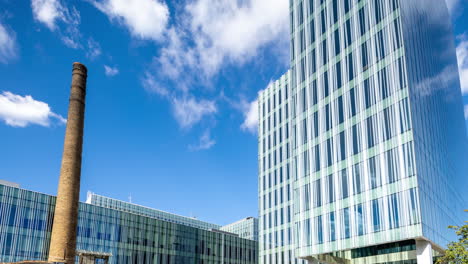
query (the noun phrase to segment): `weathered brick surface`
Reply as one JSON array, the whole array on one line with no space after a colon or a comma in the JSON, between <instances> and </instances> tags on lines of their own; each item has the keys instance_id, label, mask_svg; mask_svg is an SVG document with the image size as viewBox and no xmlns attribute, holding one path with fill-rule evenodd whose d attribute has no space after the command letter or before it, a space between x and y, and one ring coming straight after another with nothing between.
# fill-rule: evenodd
<instances>
[{"instance_id":1,"label":"weathered brick surface","mask_svg":"<svg viewBox=\"0 0 468 264\"><path fill-rule=\"evenodd\" d=\"M86 88L87 70L85 66L79 63L73 63L71 91L69 105L68 114L60 176L56 203L48 262L59 262L74 263L76 246L76 234L78 218L78 209L80 186L83 135Z\"/></svg>"}]
</instances>

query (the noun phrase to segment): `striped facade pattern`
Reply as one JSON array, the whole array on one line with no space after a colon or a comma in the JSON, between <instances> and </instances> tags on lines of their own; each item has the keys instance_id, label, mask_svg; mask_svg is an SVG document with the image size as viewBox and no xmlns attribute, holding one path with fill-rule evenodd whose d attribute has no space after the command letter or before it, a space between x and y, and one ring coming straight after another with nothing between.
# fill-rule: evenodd
<instances>
[{"instance_id":1,"label":"striped facade pattern","mask_svg":"<svg viewBox=\"0 0 468 264\"><path fill-rule=\"evenodd\" d=\"M239 235L239 237L246 239L257 241L258 241L258 219L253 217L248 217L238 221L221 227L220 230Z\"/></svg>"},{"instance_id":2,"label":"striped facade pattern","mask_svg":"<svg viewBox=\"0 0 468 264\"><path fill-rule=\"evenodd\" d=\"M109 263L133 263L184 264L188 263L199 264L205 263L210 264L257 264L257 242L218 232L212 232L143 216L87 204L81 203L79 209L79 216L77 246L77 251L85 251L111 254ZM53 214L55 203L55 197L21 189L0 185L0 262L12 262L24 260L46 260L50 241Z\"/></svg>"},{"instance_id":3,"label":"striped facade pattern","mask_svg":"<svg viewBox=\"0 0 468 264\"><path fill-rule=\"evenodd\" d=\"M259 263L266 263L302 264L306 261L297 259L294 254L293 211L293 197L292 140L291 122L292 118L291 93L291 73L287 72L277 81L269 85L259 96L259 185Z\"/></svg>"},{"instance_id":4,"label":"striped facade pattern","mask_svg":"<svg viewBox=\"0 0 468 264\"><path fill-rule=\"evenodd\" d=\"M464 211L468 206L468 179L467 175L468 167L468 146L467 133L463 110L463 98L461 92L454 37L450 15L445 1L437 0L418 0L406 1L400 0L401 10L402 31L404 42L407 77L408 81L415 157L417 172L418 191L422 224L422 236L438 247L445 247L451 241L458 240L454 232L447 232L447 225L462 225L467 218Z\"/></svg>"},{"instance_id":5,"label":"striped facade pattern","mask_svg":"<svg viewBox=\"0 0 468 264\"><path fill-rule=\"evenodd\" d=\"M290 0L291 70L259 95L259 167L260 255L261 264L298 263L297 258L308 258L325 254L340 254L353 263L415 263L414 239L427 239L437 247L443 247L449 239L444 228L451 223L461 223L456 210L462 211L463 199L460 195L467 180L461 176L466 172L466 137L451 26L445 2L437 0ZM384 250L369 257L354 252L385 245L396 250L389 254ZM288 173L287 181L277 181L277 175L285 169ZM407 241L410 247L400 247L398 241ZM287 195L280 194L285 190L289 191Z\"/></svg>"},{"instance_id":6,"label":"striped facade pattern","mask_svg":"<svg viewBox=\"0 0 468 264\"><path fill-rule=\"evenodd\" d=\"M420 220L413 146L413 141L401 26L398 1L294 1L291 14L295 25L292 32L293 54L292 62L293 82L293 148L295 177L294 192L294 223L297 240L296 249L297 256L308 256L414 237L418 234Z\"/></svg>"},{"instance_id":7,"label":"striped facade pattern","mask_svg":"<svg viewBox=\"0 0 468 264\"><path fill-rule=\"evenodd\" d=\"M219 229L222 227L219 225L213 224L196 219L162 211L128 202L126 202L89 192L86 203L107 208L131 213L145 216L165 221L184 225L207 230L215 229Z\"/></svg>"}]
</instances>

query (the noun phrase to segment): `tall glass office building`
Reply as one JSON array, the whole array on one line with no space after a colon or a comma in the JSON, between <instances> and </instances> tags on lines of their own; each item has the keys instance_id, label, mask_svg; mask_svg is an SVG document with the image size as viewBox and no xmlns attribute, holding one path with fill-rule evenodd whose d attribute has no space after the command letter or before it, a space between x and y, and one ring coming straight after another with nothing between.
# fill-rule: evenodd
<instances>
[{"instance_id":1,"label":"tall glass office building","mask_svg":"<svg viewBox=\"0 0 468 264\"><path fill-rule=\"evenodd\" d=\"M289 71L278 80L269 85L265 90L260 93L258 101L259 107L259 180L259 262L267 264L273 263L304 264L304 260L296 259L294 251L293 222L293 201L294 177L292 147L292 128L291 124L293 107L291 97L291 73Z\"/></svg>"},{"instance_id":2,"label":"tall glass office building","mask_svg":"<svg viewBox=\"0 0 468 264\"><path fill-rule=\"evenodd\" d=\"M467 144L462 102L452 29L446 3L440 0L290 0L291 42L291 70L279 100L277 91L282 81L268 87L259 97L260 229L260 264L295 263L291 258L286 262L280 259L294 249L292 256L313 262L338 263L432 263L433 254L438 254L452 238L446 226L462 223L462 213L466 206L466 176ZM286 207L275 203L275 193L281 185L275 182L276 171L286 166L291 174L290 186L293 197L286 208L293 207L292 216L281 226L269 225L276 212ZM276 234L284 230L293 229L292 246L285 247L277 245ZM278 101L290 108L288 117L277 107ZM288 150L287 160L279 160L280 148ZM285 138L284 127L291 132ZM269 141L280 142L279 147Z\"/></svg>"},{"instance_id":3,"label":"tall glass office building","mask_svg":"<svg viewBox=\"0 0 468 264\"><path fill-rule=\"evenodd\" d=\"M143 215L80 202L77 238L77 253L109 257L109 263L168 264L220 264L224 263L251 264L256 264L258 259L257 248L257 242L219 231L209 231L204 229L166 221ZM0 184L0 263L27 260L47 260L56 197Z\"/></svg>"}]
</instances>

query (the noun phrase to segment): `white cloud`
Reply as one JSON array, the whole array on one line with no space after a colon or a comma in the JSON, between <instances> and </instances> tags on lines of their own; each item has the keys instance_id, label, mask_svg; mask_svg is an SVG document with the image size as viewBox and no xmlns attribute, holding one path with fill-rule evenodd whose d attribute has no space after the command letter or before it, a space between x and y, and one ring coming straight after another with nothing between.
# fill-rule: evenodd
<instances>
[{"instance_id":1,"label":"white cloud","mask_svg":"<svg viewBox=\"0 0 468 264\"><path fill-rule=\"evenodd\" d=\"M221 0L216 1L208 0L197 0L188 4L181 16L182 22L168 32L167 44L158 59L168 77L177 79L181 73L185 73L187 69L200 71L209 77L217 73L224 64L229 63L243 64L256 56L260 48L264 47L268 44L280 45L287 53L289 44L288 29L288 1L282 0L249 0L243 1Z\"/></svg>"},{"instance_id":2,"label":"white cloud","mask_svg":"<svg viewBox=\"0 0 468 264\"><path fill-rule=\"evenodd\" d=\"M169 10L166 4L157 0L134 0L130 1L126 0L91 0L94 6L107 15L111 19L127 27L131 34L137 38L149 40L160 40L166 28L169 17Z\"/></svg>"},{"instance_id":3,"label":"white cloud","mask_svg":"<svg viewBox=\"0 0 468 264\"><path fill-rule=\"evenodd\" d=\"M87 57L91 60L92 60L100 56L102 52L100 44L92 38L89 38L87 44L88 48L87 46L86 58Z\"/></svg>"},{"instance_id":4,"label":"white cloud","mask_svg":"<svg viewBox=\"0 0 468 264\"><path fill-rule=\"evenodd\" d=\"M200 122L206 117L212 116L217 113L218 110L216 104L216 100L197 99L196 97L187 92L182 92L175 90L170 90L152 74L148 72L145 72L144 77L140 79L142 85L148 93L156 94L170 102L172 109L172 114L182 129L189 129Z\"/></svg>"},{"instance_id":5,"label":"white cloud","mask_svg":"<svg viewBox=\"0 0 468 264\"><path fill-rule=\"evenodd\" d=\"M448 65L439 72L430 77L421 80L415 84L415 92L417 92L423 96L433 96L439 91L451 86L458 85L459 80L458 79L459 76L457 66L453 65ZM455 99L458 92L454 94L452 93L448 93L446 99L451 100Z\"/></svg>"},{"instance_id":6,"label":"white cloud","mask_svg":"<svg viewBox=\"0 0 468 264\"><path fill-rule=\"evenodd\" d=\"M178 79L180 73L186 71L185 67L190 66L196 66L197 64L196 55L194 50L188 47L186 41L189 41L183 39L183 32L178 32L175 28L171 28L167 30L166 38L167 36L166 42L167 40L166 46L161 49L160 56L155 60L160 64L156 67L160 69L163 75L171 79Z\"/></svg>"},{"instance_id":7,"label":"white cloud","mask_svg":"<svg viewBox=\"0 0 468 264\"><path fill-rule=\"evenodd\" d=\"M62 116L54 113L47 103L34 100L30 95L24 96L16 95L10 92L3 92L0 96L0 118L8 125L15 127L25 127L31 124L35 124L48 127L53 121L59 124L63 124L67 122Z\"/></svg>"},{"instance_id":8,"label":"white cloud","mask_svg":"<svg viewBox=\"0 0 468 264\"><path fill-rule=\"evenodd\" d=\"M12 32L8 30L1 24L0 25L0 63L6 63L11 60L15 58L17 55L17 46L14 32Z\"/></svg>"},{"instance_id":9,"label":"white cloud","mask_svg":"<svg viewBox=\"0 0 468 264\"><path fill-rule=\"evenodd\" d=\"M244 113L244 119L245 117L243 124L241 125L241 129L252 133L257 133L258 131L258 122L259 118L258 107L258 97L256 100L250 103L248 107Z\"/></svg>"},{"instance_id":10,"label":"white cloud","mask_svg":"<svg viewBox=\"0 0 468 264\"><path fill-rule=\"evenodd\" d=\"M241 109L244 115L244 121L241 127L242 130L250 132L255 134L258 133L259 116L258 101L258 97L260 93L264 91L265 90L260 90L258 93L257 98L253 101L246 105L247 104L241 104L243 105L242 109ZM267 85L265 89L266 89L272 85L273 85L273 81L271 79L268 85Z\"/></svg>"},{"instance_id":11,"label":"white cloud","mask_svg":"<svg viewBox=\"0 0 468 264\"><path fill-rule=\"evenodd\" d=\"M80 42L81 34L78 28L81 22L80 14L74 6L67 7L67 5L62 4L61 0L31 0L31 3L34 19L44 24L52 31L57 31L63 43L70 48L77 49L82 47Z\"/></svg>"},{"instance_id":12,"label":"white cloud","mask_svg":"<svg viewBox=\"0 0 468 264\"><path fill-rule=\"evenodd\" d=\"M448 8L449 11L452 16L456 15L458 7L459 9L460 4L460 0L446 0L446 1Z\"/></svg>"},{"instance_id":13,"label":"white cloud","mask_svg":"<svg viewBox=\"0 0 468 264\"><path fill-rule=\"evenodd\" d=\"M464 108L465 119L468 120L468 105L465 105Z\"/></svg>"},{"instance_id":14,"label":"white cloud","mask_svg":"<svg viewBox=\"0 0 468 264\"><path fill-rule=\"evenodd\" d=\"M216 141L212 139L210 134L210 130L206 130L202 135L199 140L199 142L195 145L190 145L189 148L192 151L197 151L210 149L212 147L216 144Z\"/></svg>"},{"instance_id":15,"label":"white cloud","mask_svg":"<svg viewBox=\"0 0 468 264\"><path fill-rule=\"evenodd\" d=\"M457 55L460 78L462 93L464 94L468 94L468 37L465 35L463 35L459 37L461 41L457 47L456 51Z\"/></svg>"},{"instance_id":16,"label":"white cloud","mask_svg":"<svg viewBox=\"0 0 468 264\"><path fill-rule=\"evenodd\" d=\"M172 114L182 129L189 129L203 120L203 118L211 116L217 113L218 111L215 100L198 99L189 93L176 91L177 90L169 90L162 82L158 81L156 77L149 72L145 72L144 76L141 80L142 85L148 93L156 94L169 101L172 107Z\"/></svg>"},{"instance_id":17,"label":"white cloud","mask_svg":"<svg viewBox=\"0 0 468 264\"><path fill-rule=\"evenodd\" d=\"M111 77L116 75L120 72L119 71L117 67L112 67L105 65L104 66L105 72L106 76L107 76Z\"/></svg>"},{"instance_id":18,"label":"white cloud","mask_svg":"<svg viewBox=\"0 0 468 264\"><path fill-rule=\"evenodd\" d=\"M162 97L168 97L169 95L169 90L159 83L154 76L148 72L145 72L145 74L141 81L143 86L147 92L151 93L155 93L161 96Z\"/></svg>"},{"instance_id":19,"label":"white cloud","mask_svg":"<svg viewBox=\"0 0 468 264\"><path fill-rule=\"evenodd\" d=\"M227 65L242 65L253 60L263 48L272 47L289 54L288 7L288 1L282 0L244 0L240 1L224 0L194 0L187 3L177 15L177 23L167 29L163 46L158 56L154 58L154 69L150 74L146 73L142 83L146 90L170 99L175 110L178 101L173 98L184 98L190 94L194 94L193 90L200 87L209 87L211 79ZM250 119L242 125L243 130L255 131L254 119ZM242 110L246 115L250 105L246 102L241 102ZM160 83L170 83L175 89L169 91ZM198 120L216 112L214 105L209 113L193 120ZM182 125L189 122L182 122L179 114L174 114L182 127L191 125ZM278 61L287 63L286 56L277 56ZM200 116L195 114L191 116Z\"/></svg>"},{"instance_id":20,"label":"white cloud","mask_svg":"<svg viewBox=\"0 0 468 264\"><path fill-rule=\"evenodd\" d=\"M190 128L194 125L201 121L205 116L209 116L214 114L217 112L217 108L215 102L210 100L198 100L193 97L187 97L185 96L181 98L172 97L173 114L175 118L179 124L182 128Z\"/></svg>"},{"instance_id":21,"label":"white cloud","mask_svg":"<svg viewBox=\"0 0 468 264\"><path fill-rule=\"evenodd\" d=\"M187 10L191 16L191 30L194 35L201 62L212 68L211 71L215 70L217 66L222 60L226 58L241 62L250 57L254 56L260 47L275 40L280 40L279 37L288 32L288 1L280 0L263 0L241 1L221 0L223 1L199 0L194 3L187 6ZM287 43L290 38L286 38Z\"/></svg>"},{"instance_id":22,"label":"white cloud","mask_svg":"<svg viewBox=\"0 0 468 264\"><path fill-rule=\"evenodd\" d=\"M63 13L63 8L59 0L32 0L31 2L33 13L34 18L38 21L43 23L53 32L56 28L56 20L63 19L64 14Z\"/></svg>"}]
</instances>

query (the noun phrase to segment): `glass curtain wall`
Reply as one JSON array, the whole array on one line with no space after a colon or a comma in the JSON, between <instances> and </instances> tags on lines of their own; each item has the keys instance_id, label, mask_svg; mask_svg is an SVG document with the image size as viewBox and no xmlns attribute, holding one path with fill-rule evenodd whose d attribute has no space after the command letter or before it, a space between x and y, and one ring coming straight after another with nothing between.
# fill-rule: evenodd
<instances>
[{"instance_id":1,"label":"glass curtain wall","mask_svg":"<svg viewBox=\"0 0 468 264\"><path fill-rule=\"evenodd\" d=\"M208 264L230 263L253 264L258 263L257 242L218 232L212 232L205 230L111 209L81 203L79 209L77 250L111 254L110 263L142 263L175 264L179 263ZM50 241L53 213L55 205L55 197L16 188L0 185L0 262L12 262L24 260L46 260Z\"/></svg>"},{"instance_id":2,"label":"glass curtain wall","mask_svg":"<svg viewBox=\"0 0 468 264\"><path fill-rule=\"evenodd\" d=\"M415 237L421 233L421 221L415 162L414 141L404 45L402 31L401 5L398 0L346 0L342 1L294 0L291 4L291 14L292 72L293 138L294 202L294 229L297 237L296 254L303 257Z\"/></svg>"}]
</instances>

